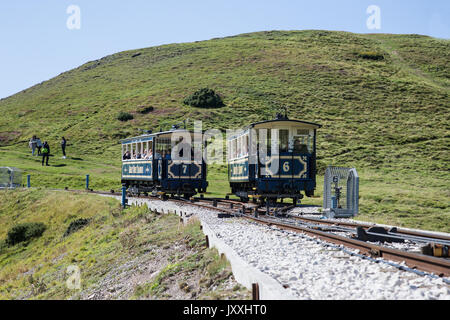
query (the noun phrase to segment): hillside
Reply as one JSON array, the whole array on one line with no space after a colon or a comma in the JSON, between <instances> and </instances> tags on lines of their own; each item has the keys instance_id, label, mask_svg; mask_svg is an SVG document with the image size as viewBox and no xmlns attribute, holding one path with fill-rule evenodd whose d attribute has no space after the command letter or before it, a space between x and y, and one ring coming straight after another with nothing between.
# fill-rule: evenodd
<instances>
[{"instance_id":1,"label":"hillside","mask_svg":"<svg viewBox=\"0 0 450 320\"><path fill-rule=\"evenodd\" d=\"M2 222L0 229L0 299L178 299L250 299L250 292L235 281L228 261L219 255L216 249L206 249L205 239L198 220L193 219L184 225L176 214L160 215L150 211L146 206L139 207L135 206L122 210L118 200L110 198L36 189L38 190L0 191L0 218ZM42 236L11 245L6 240L12 227L24 223L44 223L46 228ZM80 271L80 289L75 289L74 273L67 268L77 266ZM80 219L86 219L88 225L75 224Z\"/></svg>"},{"instance_id":2,"label":"hillside","mask_svg":"<svg viewBox=\"0 0 450 320\"><path fill-rule=\"evenodd\" d=\"M52 187L83 186L84 174L91 174L93 187L102 189L119 188L119 138L139 134L139 129L165 128L186 118L204 121L204 128L235 128L251 122L271 118L281 106L289 106L289 117L323 124L318 139L318 156L322 167L331 164L357 167L361 174L361 209L365 218L449 231L449 144L450 42L419 35L372 35L322 31L272 31L255 33L192 43L174 44L117 53L85 64L0 101L0 165L14 165L32 173L35 184ZM225 107L217 109L202 109L185 106L182 102L185 97L202 87L211 87L223 97ZM34 134L49 141L58 156L51 159L52 167L44 168L28 154L27 141ZM60 160L59 139L63 134L69 141L69 160ZM221 187L226 186L225 167L211 170L211 176ZM121 110L134 114L134 120L124 123L115 119ZM144 115L139 112L150 105L155 110ZM221 188L213 186L210 191L218 193ZM312 203L321 203L318 197Z\"/></svg>"}]
</instances>

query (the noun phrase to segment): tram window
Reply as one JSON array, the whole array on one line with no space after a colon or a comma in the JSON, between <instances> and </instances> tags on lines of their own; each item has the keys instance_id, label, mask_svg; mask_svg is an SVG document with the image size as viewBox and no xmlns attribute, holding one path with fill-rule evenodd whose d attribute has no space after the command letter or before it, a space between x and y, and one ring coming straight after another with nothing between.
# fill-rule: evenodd
<instances>
[{"instance_id":1,"label":"tram window","mask_svg":"<svg viewBox=\"0 0 450 320\"><path fill-rule=\"evenodd\" d=\"M280 152L288 152L289 148L289 130L285 129L280 129L279 132L279 144Z\"/></svg>"},{"instance_id":2,"label":"tram window","mask_svg":"<svg viewBox=\"0 0 450 320\"><path fill-rule=\"evenodd\" d=\"M147 153L147 157L150 158L153 156L153 141L149 141L148 151Z\"/></svg>"},{"instance_id":3,"label":"tram window","mask_svg":"<svg viewBox=\"0 0 450 320\"><path fill-rule=\"evenodd\" d=\"M203 156L203 145L202 143L198 143L194 142L192 148L191 153L193 157L193 160L201 160Z\"/></svg>"},{"instance_id":4,"label":"tram window","mask_svg":"<svg viewBox=\"0 0 450 320\"><path fill-rule=\"evenodd\" d=\"M236 157L238 158L242 156L242 137L239 137L237 140L237 152Z\"/></svg>"},{"instance_id":5,"label":"tram window","mask_svg":"<svg viewBox=\"0 0 450 320\"><path fill-rule=\"evenodd\" d=\"M137 151L137 143L132 143L132 151L133 149L132 154L132 159L136 159Z\"/></svg>"},{"instance_id":6,"label":"tram window","mask_svg":"<svg viewBox=\"0 0 450 320\"><path fill-rule=\"evenodd\" d=\"M232 157L233 159L237 158L237 139L233 139L232 142Z\"/></svg>"},{"instance_id":7,"label":"tram window","mask_svg":"<svg viewBox=\"0 0 450 320\"><path fill-rule=\"evenodd\" d=\"M232 143L233 159L237 158L237 139L233 139Z\"/></svg>"},{"instance_id":8,"label":"tram window","mask_svg":"<svg viewBox=\"0 0 450 320\"><path fill-rule=\"evenodd\" d=\"M249 152L249 137L247 133L244 137L243 142L244 140L244 144L243 148L244 152L243 151L244 155L244 156L248 156Z\"/></svg>"},{"instance_id":9,"label":"tram window","mask_svg":"<svg viewBox=\"0 0 450 320\"><path fill-rule=\"evenodd\" d=\"M240 158L242 155L242 142L240 138L238 138L237 141L237 147L236 158Z\"/></svg>"},{"instance_id":10,"label":"tram window","mask_svg":"<svg viewBox=\"0 0 450 320\"><path fill-rule=\"evenodd\" d=\"M295 136L294 139L294 152L303 153L313 153L313 135L309 135L309 130L304 130L298 129L296 134L303 133L305 134Z\"/></svg>"},{"instance_id":11,"label":"tram window","mask_svg":"<svg viewBox=\"0 0 450 320\"><path fill-rule=\"evenodd\" d=\"M164 146L164 148L163 152L165 152L165 155L166 157L171 154L172 148L171 141L170 139L166 139Z\"/></svg>"},{"instance_id":12,"label":"tram window","mask_svg":"<svg viewBox=\"0 0 450 320\"><path fill-rule=\"evenodd\" d=\"M269 130L267 130L267 136L266 145L266 149L268 154L271 154L272 150L271 148L272 146L272 132L269 128Z\"/></svg>"},{"instance_id":13,"label":"tram window","mask_svg":"<svg viewBox=\"0 0 450 320\"><path fill-rule=\"evenodd\" d=\"M136 143L136 159L141 159L142 145L142 143Z\"/></svg>"},{"instance_id":14,"label":"tram window","mask_svg":"<svg viewBox=\"0 0 450 320\"><path fill-rule=\"evenodd\" d=\"M271 153L271 147L272 143L271 138L271 130L269 129L259 129L258 132L257 142L260 148L259 152L265 154L270 155Z\"/></svg>"},{"instance_id":15,"label":"tram window","mask_svg":"<svg viewBox=\"0 0 450 320\"><path fill-rule=\"evenodd\" d=\"M233 139L232 142L232 159L235 159L236 157L236 139Z\"/></svg>"},{"instance_id":16,"label":"tram window","mask_svg":"<svg viewBox=\"0 0 450 320\"><path fill-rule=\"evenodd\" d=\"M172 147L176 147L175 146L178 148L174 151L177 152L178 152L178 154L177 156L181 158L184 156L183 151L183 146L184 144L183 137L179 137L175 140L174 141Z\"/></svg>"},{"instance_id":17,"label":"tram window","mask_svg":"<svg viewBox=\"0 0 450 320\"><path fill-rule=\"evenodd\" d=\"M129 149L129 144L122 144L122 160L127 160L131 158L130 152Z\"/></svg>"},{"instance_id":18,"label":"tram window","mask_svg":"<svg viewBox=\"0 0 450 320\"><path fill-rule=\"evenodd\" d=\"M171 144L171 139L169 138L158 138L156 142L156 144L155 157L162 158L160 157L165 158L171 155L171 149L172 151Z\"/></svg>"},{"instance_id":19,"label":"tram window","mask_svg":"<svg viewBox=\"0 0 450 320\"><path fill-rule=\"evenodd\" d=\"M148 153L149 143L147 140L146 142L142 142L141 148L140 151L140 155L141 153L140 159L147 159L148 157Z\"/></svg>"}]
</instances>

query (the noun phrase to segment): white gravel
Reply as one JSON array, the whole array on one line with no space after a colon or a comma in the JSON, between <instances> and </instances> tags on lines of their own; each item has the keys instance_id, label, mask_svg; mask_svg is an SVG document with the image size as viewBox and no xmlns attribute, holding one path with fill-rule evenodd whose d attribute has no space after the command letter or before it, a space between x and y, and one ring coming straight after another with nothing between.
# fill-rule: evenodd
<instances>
[{"instance_id":1,"label":"white gravel","mask_svg":"<svg viewBox=\"0 0 450 320\"><path fill-rule=\"evenodd\" d=\"M450 286L441 279L435 279L400 270L384 263L377 263L351 255L333 246L325 246L325 242L300 234L296 234L270 227L257 224L240 219L219 219L216 212L184 204L178 204L166 201L133 198L129 198L129 204L135 203L139 204L146 203L153 210L168 212L181 211L195 214L210 226L222 240L235 250L237 254L251 265L271 276L283 285L287 286L291 294L301 299L308 299L373 300L377 299L398 300L427 300L431 299L450 300Z\"/></svg>"},{"instance_id":2,"label":"white gravel","mask_svg":"<svg viewBox=\"0 0 450 320\"><path fill-rule=\"evenodd\" d=\"M318 218L322 215L321 212L322 208L317 206L300 205L296 207L291 209L290 209L287 213L294 215L303 216L307 216L307 215L314 218Z\"/></svg>"}]
</instances>

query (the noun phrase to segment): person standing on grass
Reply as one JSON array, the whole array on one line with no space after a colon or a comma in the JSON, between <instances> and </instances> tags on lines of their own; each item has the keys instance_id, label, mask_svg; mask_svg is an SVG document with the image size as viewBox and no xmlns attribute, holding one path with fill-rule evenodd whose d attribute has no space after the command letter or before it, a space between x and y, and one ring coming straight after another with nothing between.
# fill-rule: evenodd
<instances>
[{"instance_id":1,"label":"person standing on grass","mask_svg":"<svg viewBox=\"0 0 450 320\"><path fill-rule=\"evenodd\" d=\"M38 152L38 156L41 155L41 151L42 147L43 146L41 141L40 138L37 137L36 139Z\"/></svg>"},{"instance_id":2,"label":"person standing on grass","mask_svg":"<svg viewBox=\"0 0 450 320\"><path fill-rule=\"evenodd\" d=\"M37 147L37 140L35 135L30 139L29 144L29 146L32 150L32 156L36 155L35 154L35 151Z\"/></svg>"},{"instance_id":3,"label":"person standing on grass","mask_svg":"<svg viewBox=\"0 0 450 320\"><path fill-rule=\"evenodd\" d=\"M61 158L66 159L66 155L65 151L66 145L66 140L63 136L61 142L62 153L63 151L63 157Z\"/></svg>"},{"instance_id":4,"label":"person standing on grass","mask_svg":"<svg viewBox=\"0 0 450 320\"><path fill-rule=\"evenodd\" d=\"M44 165L44 161L46 158L46 166L49 166L48 162L49 160L50 149L49 144L45 140L42 150L42 166Z\"/></svg>"}]
</instances>

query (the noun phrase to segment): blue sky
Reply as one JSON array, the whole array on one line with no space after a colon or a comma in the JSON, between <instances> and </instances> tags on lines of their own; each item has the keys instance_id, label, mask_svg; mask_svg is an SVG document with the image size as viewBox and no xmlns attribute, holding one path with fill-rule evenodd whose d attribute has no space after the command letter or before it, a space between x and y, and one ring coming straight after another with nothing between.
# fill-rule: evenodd
<instances>
[{"instance_id":1,"label":"blue sky","mask_svg":"<svg viewBox=\"0 0 450 320\"><path fill-rule=\"evenodd\" d=\"M450 0L397 0L393 1L377 0L318 0L314 1L286 0L269 1L263 0L183 0L131 0L127 1L105 0L13 0L0 2L0 33L1 39L0 62L0 98L8 96L87 62L115 52L177 42L190 42L250 32L268 30L300 30L311 29L340 30L361 33L415 33L450 39ZM370 15L366 11L370 5L379 6L381 14L381 30L369 30L366 23ZM65 23L73 15L66 12L70 4L80 7L80 29L70 30Z\"/></svg>"}]
</instances>

